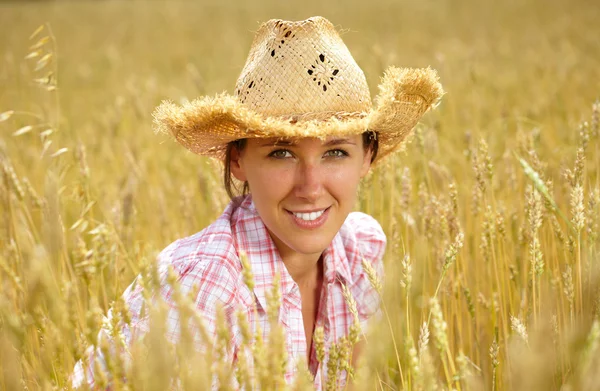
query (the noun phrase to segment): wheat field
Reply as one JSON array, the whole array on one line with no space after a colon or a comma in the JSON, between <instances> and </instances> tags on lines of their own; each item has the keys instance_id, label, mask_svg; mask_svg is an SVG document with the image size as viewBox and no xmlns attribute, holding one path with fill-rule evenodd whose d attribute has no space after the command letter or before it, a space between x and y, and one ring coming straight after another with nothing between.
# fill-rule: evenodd
<instances>
[{"instance_id":1,"label":"wheat field","mask_svg":"<svg viewBox=\"0 0 600 391\"><path fill-rule=\"evenodd\" d=\"M218 166L181 148L167 136L153 134L151 111L164 99L177 101L232 91L259 23L272 18L299 20L318 14L329 18L343 33L342 37L365 73L374 97L383 71L388 65L437 68L446 93L439 107L427 115L400 152L375 169L362 183L358 209L373 215L387 232L382 317L367 338L367 348L355 373L356 390L597 390L600 383L600 287L598 280L600 237L600 5L594 0L330 1L307 0L302 2L210 0L110 0L104 1L0 2L0 376L0 390L69 390L71 370L101 329L103 317L112 306L127 321L119 296L138 274L151 275L156 254L175 239L198 232L219 216L227 203ZM114 389L155 390L174 388L205 389L215 374L223 391L234 386L228 379L243 379L244 371L217 361L209 367L184 346L169 348L160 339L160 313L148 348L135 350L132 368L117 360L110 365L110 375L130 381L114 383ZM275 373L263 376L278 347L276 338L256 349L257 388L284 389ZM307 389L307 379L301 379L289 389ZM342 356L334 370L345 370ZM182 294L181 308L189 304Z\"/></svg>"}]
</instances>

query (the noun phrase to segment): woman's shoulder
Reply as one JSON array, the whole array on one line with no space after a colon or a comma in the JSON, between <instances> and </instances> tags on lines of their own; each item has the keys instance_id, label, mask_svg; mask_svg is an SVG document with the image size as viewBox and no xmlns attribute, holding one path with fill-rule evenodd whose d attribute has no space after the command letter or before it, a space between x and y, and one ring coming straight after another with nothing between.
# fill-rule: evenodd
<instances>
[{"instance_id":1,"label":"woman's shoulder","mask_svg":"<svg viewBox=\"0 0 600 391\"><path fill-rule=\"evenodd\" d=\"M361 242L367 250L371 253L374 251L379 252L385 249L386 241L386 236L381 226L377 220L368 214L361 212L351 212L346 219L340 230L341 235L345 241L355 242L356 241Z\"/></svg>"},{"instance_id":2,"label":"woman's shoulder","mask_svg":"<svg viewBox=\"0 0 600 391\"><path fill-rule=\"evenodd\" d=\"M380 224L374 217L362 212L350 212L341 229L350 229L356 235L374 239L378 241L382 240L385 242L386 238L385 234Z\"/></svg>"},{"instance_id":3,"label":"woman's shoulder","mask_svg":"<svg viewBox=\"0 0 600 391\"><path fill-rule=\"evenodd\" d=\"M190 236L176 240L161 251L158 257L158 267L161 272L171 267L177 275L179 280L192 280L201 286L203 282L211 280L218 280L233 290L241 270L241 266L234 243L231 228L228 219L219 218L206 228Z\"/></svg>"},{"instance_id":4,"label":"woman's shoulder","mask_svg":"<svg viewBox=\"0 0 600 391\"><path fill-rule=\"evenodd\" d=\"M340 230L340 234L351 269L352 274L362 273L362 261L364 260L375 265L380 264L384 255L387 241L386 236L381 226L377 220L370 215L360 212L353 212L348 215Z\"/></svg>"},{"instance_id":5,"label":"woman's shoulder","mask_svg":"<svg viewBox=\"0 0 600 391\"><path fill-rule=\"evenodd\" d=\"M386 246L386 236L379 222L370 215L360 212L354 212L349 214L339 232L342 240L350 274L350 289L356 302L360 321L364 322L374 314L379 307L379 293L370 280L375 277L378 282L382 283L384 276L383 258ZM362 326L366 329L366 324Z\"/></svg>"}]
</instances>

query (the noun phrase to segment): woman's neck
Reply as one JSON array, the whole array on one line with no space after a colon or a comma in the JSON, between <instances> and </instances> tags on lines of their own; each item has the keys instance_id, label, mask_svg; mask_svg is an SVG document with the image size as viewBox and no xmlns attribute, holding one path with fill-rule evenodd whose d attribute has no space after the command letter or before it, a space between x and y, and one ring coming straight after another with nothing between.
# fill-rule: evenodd
<instances>
[{"instance_id":1,"label":"woman's neck","mask_svg":"<svg viewBox=\"0 0 600 391\"><path fill-rule=\"evenodd\" d=\"M297 253L292 256L282 257L283 262L288 272L294 281L300 286L312 285L321 279L323 272L323 261L321 255L313 256Z\"/></svg>"},{"instance_id":2,"label":"woman's neck","mask_svg":"<svg viewBox=\"0 0 600 391\"><path fill-rule=\"evenodd\" d=\"M290 248L284 243L280 241L277 237L269 232L271 237L273 240L283 262L288 272L292 278L299 286L308 284L312 285L322 277L323 270L322 253L308 254L299 253Z\"/></svg>"}]
</instances>

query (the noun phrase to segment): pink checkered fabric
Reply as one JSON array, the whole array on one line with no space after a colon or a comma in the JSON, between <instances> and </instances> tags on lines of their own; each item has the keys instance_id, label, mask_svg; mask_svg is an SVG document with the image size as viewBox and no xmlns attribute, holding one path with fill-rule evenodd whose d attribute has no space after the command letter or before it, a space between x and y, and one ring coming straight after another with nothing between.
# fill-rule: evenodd
<instances>
[{"instance_id":1,"label":"pink checkered fabric","mask_svg":"<svg viewBox=\"0 0 600 391\"><path fill-rule=\"evenodd\" d=\"M203 316L209 335L215 335L216 306L223 306L231 329L232 363L242 342L240 330L236 325L236 311L245 311L253 330L258 324L265 333L264 340L268 339L269 323L266 313L266 294L271 289L275 276L280 274L281 302L279 321L285 332L288 365L286 369L286 381L291 384L296 374L298 360L306 359L307 353L299 288L287 271L275 246L254 206L251 196L245 196L238 208L233 201L215 222L197 234L176 241L163 250L157 258L162 287L160 294L169 305L167 339L175 343L179 338L179 316L176 306L170 300L172 289L165 281L169 266L176 272L182 293L187 293L194 288L199 290L194 303ZM363 213L354 212L349 215L339 231L323 254L324 278L316 325L324 327L326 346L348 334L353 318L343 297L342 286L347 285L356 302L360 320L363 327L379 307L379 297L370 284L362 267L362 258L370 262L381 278L383 274L382 258L385 250L386 238L381 227L375 219ZM126 343L130 343L148 331L148 318L140 316L144 302L140 288L132 284L123 295L131 313L131 326L124 326L123 333ZM85 368L80 361L75 368L73 379L74 387L87 383L94 389L94 379L92 365ZM242 267L239 257L241 250L248 255L255 283L254 292L250 291L243 282ZM321 369L314 348L310 351L309 368L314 377L315 389L321 390ZM100 352L90 348L92 357ZM344 375L340 387L346 382Z\"/></svg>"}]
</instances>

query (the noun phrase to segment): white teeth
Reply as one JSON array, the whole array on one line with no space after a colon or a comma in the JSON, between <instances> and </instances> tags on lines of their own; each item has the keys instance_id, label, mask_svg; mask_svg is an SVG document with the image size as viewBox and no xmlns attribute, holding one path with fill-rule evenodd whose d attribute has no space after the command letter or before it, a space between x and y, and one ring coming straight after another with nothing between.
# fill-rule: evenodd
<instances>
[{"instance_id":1,"label":"white teeth","mask_svg":"<svg viewBox=\"0 0 600 391\"><path fill-rule=\"evenodd\" d=\"M293 213L296 217L306 221L312 221L318 218L323 214L325 210L322 210L322 211L306 213Z\"/></svg>"}]
</instances>

